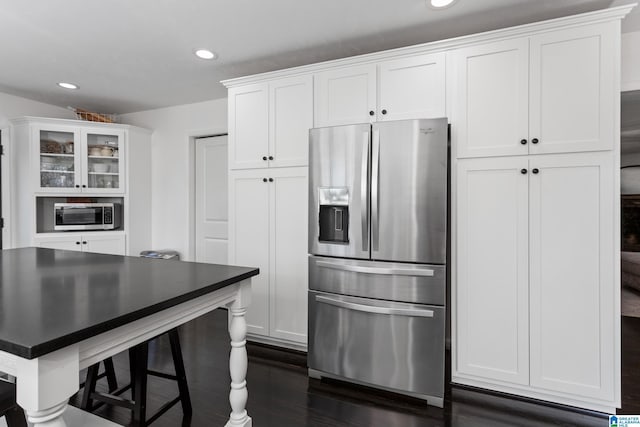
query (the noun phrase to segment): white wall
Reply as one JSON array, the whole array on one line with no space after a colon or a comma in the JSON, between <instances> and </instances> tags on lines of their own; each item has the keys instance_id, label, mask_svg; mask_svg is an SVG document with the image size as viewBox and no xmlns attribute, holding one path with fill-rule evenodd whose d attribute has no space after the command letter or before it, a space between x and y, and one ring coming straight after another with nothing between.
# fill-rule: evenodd
<instances>
[{"instance_id":1,"label":"white wall","mask_svg":"<svg viewBox=\"0 0 640 427\"><path fill-rule=\"evenodd\" d=\"M10 119L25 116L35 116L61 118L75 118L75 114L68 109L38 102L0 92L0 129L4 128L8 128ZM3 247L7 248L12 247L13 243L11 233L13 221L10 213L11 199L11 168L16 166L11 162L12 156L12 148L9 133L2 131L2 142L5 147L5 156L2 156L2 215L5 219L5 227L2 231L2 235Z\"/></svg>"},{"instance_id":2,"label":"white wall","mask_svg":"<svg viewBox=\"0 0 640 427\"><path fill-rule=\"evenodd\" d=\"M23 116L30 116L47 117L71 119L75 119L75 113L68 109L38 102L0 92L0 128L8 126L8 120Z\"/></svg>"},{"instance_id":3,"label":"white wall","mask_svg":"<svg viewBox=\"0 0 640 427\"><path fill-rule=\"evenodd\" d=\"M623 91L640 90L640 31L622 33L622 53L621 60L622 64L621 71L621 90Z\"/></svg>"},{"instance_id":4,"label":"white wall","mask_svg":"<svg viewBox=\"0 0 640 427\"><path fill-rule=\"evenodd\" d=\"M224 133L227 131L227 98L210 101L127 114L118 117L120 122L143 127L153 130L151 163L152 169L152 249L173 249L180 252L182 259L192 260L196 257L192 252L192 233L193 201L191 192L193 183L193 137Z\"/></svg>"}]
</instances>

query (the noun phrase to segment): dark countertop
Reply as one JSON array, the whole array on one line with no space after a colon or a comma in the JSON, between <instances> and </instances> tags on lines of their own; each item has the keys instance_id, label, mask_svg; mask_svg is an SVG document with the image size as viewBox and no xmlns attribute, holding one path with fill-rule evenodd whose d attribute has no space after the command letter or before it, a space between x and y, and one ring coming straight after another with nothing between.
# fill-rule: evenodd
<instances>
[{"instance_id":1,"label":"dark countertop","mask_svg":"<svg viewBox=\"0 0 640 427\"><path fill-rule=\"evenodd\" d=\"M35 358L227 286L259 274L259 269L253 268L100 254L38 248L0 250L0 350L29 359Z\"/></svg>"}]
</instances>

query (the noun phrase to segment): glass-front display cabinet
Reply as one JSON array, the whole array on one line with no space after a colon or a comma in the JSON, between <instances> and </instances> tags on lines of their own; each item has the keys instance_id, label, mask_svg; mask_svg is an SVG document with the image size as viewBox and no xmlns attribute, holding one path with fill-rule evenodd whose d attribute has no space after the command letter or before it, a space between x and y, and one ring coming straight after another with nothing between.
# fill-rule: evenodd
<instances>
[{"instance_id":1,"label":"glass-front display cabinet","mask_svg":"<svg viewBox=\"0 0 640 427\"><path fill-rule=\"evenodd\" d=\"M50 193L54 192L89 193L124 193L123 163L124 131L99 128L77 128L59 128L55 126L50 126L34 129L39 154L38 163L38 173L39 191Z\"/></svg>"}]
</instances>

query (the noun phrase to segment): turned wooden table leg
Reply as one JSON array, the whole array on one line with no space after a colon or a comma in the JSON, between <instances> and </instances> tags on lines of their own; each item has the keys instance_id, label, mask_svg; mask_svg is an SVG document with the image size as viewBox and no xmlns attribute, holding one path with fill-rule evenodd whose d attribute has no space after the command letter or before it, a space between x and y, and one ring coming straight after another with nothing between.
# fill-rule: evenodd
<instances>
[{"instance_id":1,"label":"turned wooden table leg","mask_svg":"<svg viewBox=\"0 0 640 427\"><path fill-rule=\"evenodd\" d=\"M79 388L78 374L79 370L79 361L78 350L76 346L65 348L35 359L18 359L16 366L17 375L16 394L16 401L24 409L28 420L35 427L68 427L62 416L66 409L68 400Z\"/></svg>"},{"instance_id":2,"label":"turned wooden table leg","mask_svg":"<svg viewBox=\"0 0 640 427\"><path fill-rule=\"evenodd\" d=\"M245 409L248 397L248 392L246 384L246 377L248 361L246 346L246 338L247 328L245 316L246 312L246 308L249 302L250 281L248 280L241 283L238 298L228 306L229 310L229 332L231 340L231 349L229 361L230 374L231 378L231 388L229 399L232 410L229 420L226 425L228 427L252 427L252 421Z\"/></svg>"}]
</instances>

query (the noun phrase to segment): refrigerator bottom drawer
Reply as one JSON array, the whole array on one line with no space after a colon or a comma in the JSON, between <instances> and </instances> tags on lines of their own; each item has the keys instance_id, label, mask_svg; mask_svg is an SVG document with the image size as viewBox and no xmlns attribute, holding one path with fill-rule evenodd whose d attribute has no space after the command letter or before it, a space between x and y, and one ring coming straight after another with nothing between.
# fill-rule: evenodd
<instances>
[{"instance_id":1,"label":"refrigerator bottom drawer","mask_svg":"<svg viewBox=\"0 0 640 427\"><path fill-rule=\"evenodd\" d=\"M309 332L308 365L311 370L324 372L348 380L411 395L440 398L444 397L444 369L445 307L402 303L309 291Z\"/></svg>"}]
</instances>

